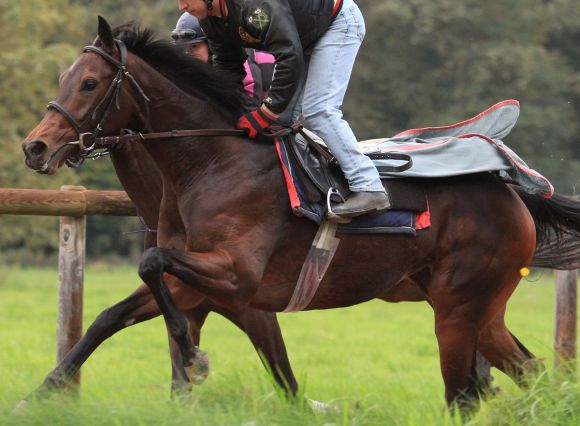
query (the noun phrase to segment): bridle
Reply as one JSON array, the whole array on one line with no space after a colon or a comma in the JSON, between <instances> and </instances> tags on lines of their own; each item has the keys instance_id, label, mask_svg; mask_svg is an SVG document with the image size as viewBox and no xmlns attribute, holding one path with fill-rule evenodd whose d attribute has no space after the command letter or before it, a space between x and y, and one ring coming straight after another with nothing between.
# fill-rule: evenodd
<instances>
[{"instance_id":1,"label":"bridle","mask_svg":"<svg viewBox=\"0 0 580 426\"><path fill-rule=\"evenodd\" d=\"M150 114L149 99L136 80L127 69L127 47L121 40L115 40L120 53L120 61L97 46L90 45L83 48L83 53L88 52L96 53L117 68L117 72L104 96L94 109L79 123L58 101L49 101L47 108L56 110L65 118L78 134L78 140L65 144L52 154L53 158L61 149L71 145L78 145L79 151L76 155L66 160L66 164L71 167L79 167L86 158L97 158L110 153L114 147L108 147L102 152L95 153L97 146L97 137L103 130L103 125L113 112L113 106L120 111L120 103L119 99L122 85L125 77L129 81L142 100L146 110L143 129L148 128ZM97 118L102 109L104 111L100 120L92 132L83 132L82 130L88 122Z\"/></svg>"}]
</instances>

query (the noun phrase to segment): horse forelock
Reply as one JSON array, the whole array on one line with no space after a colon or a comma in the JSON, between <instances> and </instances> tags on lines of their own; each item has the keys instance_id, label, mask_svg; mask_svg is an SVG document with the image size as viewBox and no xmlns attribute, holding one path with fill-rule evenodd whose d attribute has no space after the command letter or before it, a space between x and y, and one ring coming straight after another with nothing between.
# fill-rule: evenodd
<instances>
[{"instance_id":1,"label":"horse forelock","mask_svg":"<svg viewBox=\"0 0 580 426\"><path fill-rule=\"evenodd\" d=\"M122 41L127 47L128 51L139 57L183 90L199 98L207 99L226 112L236 117L242 113L241 86L234 75L228 72L218 70L206 63L188 55L181 48L170 41L157 38L154 31L150 29L140 29L135 23L131 22L113 28L113 36ZM98 38L94 41L97 46L101 44ZM232 96L232 93L239 93L239 96Z\"/></svg>"}]
</instances>

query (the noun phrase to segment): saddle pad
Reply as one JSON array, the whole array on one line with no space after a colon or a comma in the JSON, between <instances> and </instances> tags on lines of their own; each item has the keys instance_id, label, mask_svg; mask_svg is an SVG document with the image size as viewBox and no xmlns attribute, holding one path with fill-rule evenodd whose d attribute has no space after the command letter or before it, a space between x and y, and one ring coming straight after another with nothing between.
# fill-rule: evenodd
<instances>
[{"instance_id":1,"label":"saddle pad","mask_svg":"<svg viewBox=\"0 0 580 426\"><path fill-rule=\"evenodd\" d=\"M342 224L338 227L337 232L347 234L399 234L416 236L416 230L428 228L430 224L430 214L424 192L420 191L418 186L406 182L406 190L400 185L392 185L401 188L392 192L395 209L392 209L377 215L365 215L355 218L349 224ZM292 210L295 215L305 217L317 223L321 223L326 217L327 210L326 201L321 199L317 202L309 201L313 198L307 196L307 183L301 181L297 168L292 162L284 144L280 140L276 140L276 147L285 179ZM398 204L406 206L412 210L398 210Z\"/></svg>"},{"instance_id":2,"label":"saddle pad","mask_svg":"<svg viewBox=\"0 0 580 426\"><path fill-rule=\"evenodd\" d=\"M337 229L337 233L350 234L393 234L416 235L416 221L417 213L409 211L389 210L377 215L365 215L354 218L349 224L341 224Z\"/></svg>"}]
</instances>

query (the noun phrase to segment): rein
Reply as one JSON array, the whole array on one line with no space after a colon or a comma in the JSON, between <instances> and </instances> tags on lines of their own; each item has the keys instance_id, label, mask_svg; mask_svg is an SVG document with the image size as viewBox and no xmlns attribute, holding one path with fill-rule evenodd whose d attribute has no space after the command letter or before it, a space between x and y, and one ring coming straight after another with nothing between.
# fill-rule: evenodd
<instances>
[{"instance_id":1,"label":"rein","mask_svg":"<svg viewBox=\"0 0 580 426\"><path fill-rule=\"evenodd\" d=\"M124 134L117 136L99 137L94 139L94 146L99 149L112 148L119 144L129 142L147 141L163 139L177 138L195 136L247 136L246 130L232 129L204 129L182 130L175 130L151 133L132 132L126 129ZM264 132L262 135L269 138L276 138L300 131L301 126L292 126L288 127L283 127L276 131L272 132ZM81 134L79 142L82 146L84 137L91 134Z\"/></svg>"}]
</instances>

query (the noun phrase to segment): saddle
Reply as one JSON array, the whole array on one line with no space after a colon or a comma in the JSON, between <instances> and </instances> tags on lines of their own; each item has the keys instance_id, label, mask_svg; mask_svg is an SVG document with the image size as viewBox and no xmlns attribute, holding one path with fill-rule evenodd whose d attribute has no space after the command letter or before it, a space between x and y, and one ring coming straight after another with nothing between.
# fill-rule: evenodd
<instances>
[{"instance_id":1,"label":"saddle","mask_svg":"<svg viewBox=\"0 0 580 426\"><path fill-rule=\"evenodd\" d=\"M330 202L343 202L350 194L348 183L336 161L322 140L308 130L302 129L299 133L287 135L276 140L276 146L284 173L292 209L296 215L306 217L318 223L325 220ZM417 213L428 211L425 191L417 179L391 179L382 181L385 188L392 195L393 209L378 215L364 215L353 219L351 223L338 227L338 233L393 233L415 235L417 220ZM400 164L377 167L380 174L407 170L412 164L411 158L405 154L378 153L368 157L387 158Z\"/></svg>"}]
</instances>

